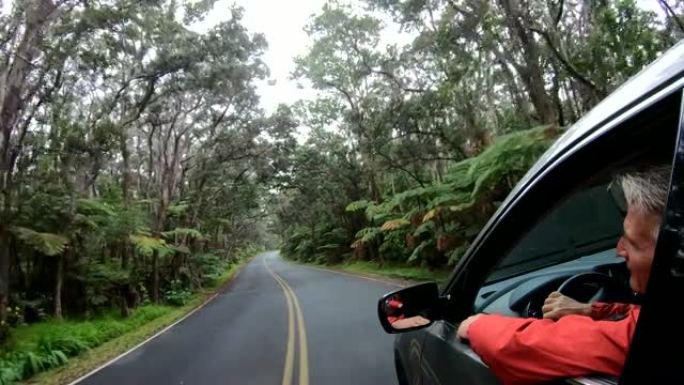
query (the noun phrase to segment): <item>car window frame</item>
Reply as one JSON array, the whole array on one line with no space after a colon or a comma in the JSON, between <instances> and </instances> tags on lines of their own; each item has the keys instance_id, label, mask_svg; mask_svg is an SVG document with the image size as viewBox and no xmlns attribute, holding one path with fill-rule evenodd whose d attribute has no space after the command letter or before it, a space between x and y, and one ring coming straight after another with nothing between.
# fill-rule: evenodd
<instances>
[{"instance_id":1,"label":"car window frame","mask_svg":"<svg viewBox=\"0 0 684 385\"><path fill-rule=\"evenodd\" d=\"M621 385L634 385L646 383L684 383L684 373L679 353L666 352L662 345L665 341L675 347L684 346L684 329L681 325L681 321L684 316L684 309L672 293L684 293L684 88L680 91L681 101L679 112L678 135L672 162L673 167L670 181L668 199L655 250L652 268L632 342L619 383Z\"/></svg>"},{"instance_id":2,"label":"car window frame","mask_svg":"<svg viewBox=\"0 0 684 385\"><path fill-rule=\"evenodd\" d=\"M524 234L546 213L562 200L555 191L560 190L568 193L577 187L579 181L585 179L586 173L582 167L575 167L575 163L593 167L597 163L606 168L623 161L623 157L616 160L612 155L611 148L623 142L632 145L637 133L642 135L648 130L645 126L644 116L657 116L657 109L681 105L681 90L684 85L684 77L680 77L656 93L646 96L627 110L598 126L556 155L555 159L549 161L541 167L535 166L537 173L526 180L526 184L514 190L515 196L509 197L485 226L454 270L443 290L442 295L450 299L446 310L447 320L458 322L471 314L475 297L484 280L496 263L521 238L506 233ZM671 127L673 138L676 133L677 125Z\"/></svg>"}]
</instances>

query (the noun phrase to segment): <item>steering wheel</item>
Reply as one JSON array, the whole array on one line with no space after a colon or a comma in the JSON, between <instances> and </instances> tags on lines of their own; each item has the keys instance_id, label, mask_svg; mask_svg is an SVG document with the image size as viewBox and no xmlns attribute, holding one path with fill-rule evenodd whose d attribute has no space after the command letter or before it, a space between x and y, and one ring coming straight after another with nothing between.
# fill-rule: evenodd
<instances>
[{"instance_id":1,"label":"steering wheel","mask_svg":"<svg viewBox=\"0 0 684 385\"><path fill-rule=\"evenodd\" d=\"M557 291L564 295L572 298L578 301L586 303L601 300L611 299L623 291L615 282L613 278L607 274L595 272L586 272L574 275L568 278L558 287Z\"/></svg>"},{"instance_id":2,"label":"steering wheel","mask_svg":"<svg viewBox=\"0 0 684 385\"><path fill-rule=\"evenodd\" d=\"M556 290L566 296L585 303L597 301L628 301L632 293L624 287L612 277L606 274L597 272L585 272L570 276L561 283ZM541 310L546 297L536 296L527 305L526 312L528 317L542 318L543 314Z\"/></svg>"}]
</instances>

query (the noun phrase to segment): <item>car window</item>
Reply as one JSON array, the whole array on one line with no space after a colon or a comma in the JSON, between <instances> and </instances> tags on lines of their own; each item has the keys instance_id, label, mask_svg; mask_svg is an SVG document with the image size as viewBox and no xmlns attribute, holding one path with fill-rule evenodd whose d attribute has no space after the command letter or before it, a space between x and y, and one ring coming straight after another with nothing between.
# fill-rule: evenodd
<instances>
[{"instance_id":1,"label":"car window","mask_svg":"<svg viewBox=\"0 0 684 385\"><path fill-rule=\"evenodd\" d=\"M497 265L487 279L488 283L533 271L548 266L575 259L614 247L622 231L622 214L608 192L606 183L581 190L571 195L535 225Z\"/></svg>"}]
</instances>

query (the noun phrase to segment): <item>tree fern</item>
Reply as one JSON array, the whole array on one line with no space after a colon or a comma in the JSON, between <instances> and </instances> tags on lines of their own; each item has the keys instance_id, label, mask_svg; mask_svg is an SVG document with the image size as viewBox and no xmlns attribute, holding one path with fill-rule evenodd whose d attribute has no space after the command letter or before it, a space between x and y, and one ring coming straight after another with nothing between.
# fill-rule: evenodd
<instances>
[{"instance_id":1,"label":"tree fern","mask_svg":"<svg viewBox=\"0 0 684 385\"><path fill-rule=\"evenodd\" d=\"M179 216L186 212L189 208L189 204L186 202L180 202L180 203L173 205L169 206L167 210L167 212L170 217L174 217Z\"/></svg>"},{"instance_id":2,"label":"tree fern","mask_svg":"<svg viewBox=\"0 0 684 385\"><path fill-rule=\"evenodd\" d=\"M425 249L429 247L434 246L434 241L433 239L429 239L422 242L415 248L409 257L407 261L408 262L413 262L420 259L424 257L423 253Z\"/></svg>"},{"instance_id":3,"label":"tree fern","mask_svg":"<svg viewBox=\"0 0 684 385\"><path fill-rule=\"evenodd\" d=\"M176 229L169 231L161 233L165 238L169 239L173 239L177 236L186 236L192 239L200 240L205 239L203 235L199 230L191 228L174 228Z\"/></svg>"},{"instance_id":4,"label":"tree fern","mask_svg":"<svg viewBox=\"0 0 684 385\"><path fill-rule=\"evenodd\" d=\"M77 211L82 214L90 216L95 215L112 217L116 216L116 214L112 207L108 204L99 199L78 199L77 202Z\"/></svg>"},{"instance_id":5,"label":"tree fern","mask_svg":"<svg viewBox=\"0 0 684 385\"><path fill-rule=\"evenodd\" d=\"M169 247L164 239L147 236L137 234L139 235L131 235L129 238L138 253L145 256L150 256L156 251L161 255L166 255L171 254L174 250Z\"/></svg>"},{"instance_id":6,"label":"tree fern","mask_svg":"<svg viewBox=\"0 0 684 385\"><path fill-rule=\"evenodd\" d=\"M37 251L48 256L55 256L63 253L69 243L69 239L62 235L51 233L46 233L38 232L28 228L22 227L15 227L13 230L14 234L23 242Z\"/></svg>"},{"instance_id":7,"label":"tree fern","mask_svg":"<svg viewBox=\"0 0 684 385\"><path fill-rule=\"evenodd\" d=\"M408 220L401 218L403 219L396 219L387 221L380 227L384 231L391 231L399 229L406 226L410 225L410 222Z\"/></svg>"},{"instance_id":8,"label":"tree fern","mask_svg":"<svg viewBox=\"0 0 684 385\"><path fill-rule=\"evenodd\" d=\"M418 226L413 233L414 236L419 237L425 234L429 234L434 233L435 229L435 223L431 221L428 221Z\"/></svg>"},{"instance_id":9,"label":"tree fern","mask_svg":"<svg viewBox=\"0 0 684 385\"><path fill-rule=\"evenodd\" d=\"M363 242L370 242L382 235L382 229L378 227L367 227L357 232L356 237L359 240Z\"/></svg>"},{"instance_id":10,"label":"tree fern","mask_svg":"<svg viewBox=\"0 0 684 385\"><path fill-rule=\"evenodd\" d=\"M345 210L348 212L354 212L364 210L370 205L372 205L372 202L365 200L360 200L349 203L346 207Z\"/></svg>"},{"instance_id":11,"label":"tree fern","mask_svg":"<svg viewBox=\"0 0 684 385\"><path fill-rule=\"evenodd\" d=\"M175 246L169 246L169 248L179 253L186 254L191 254L191 251L187 246L183 245Z\"/></svg>"}]
</instances>

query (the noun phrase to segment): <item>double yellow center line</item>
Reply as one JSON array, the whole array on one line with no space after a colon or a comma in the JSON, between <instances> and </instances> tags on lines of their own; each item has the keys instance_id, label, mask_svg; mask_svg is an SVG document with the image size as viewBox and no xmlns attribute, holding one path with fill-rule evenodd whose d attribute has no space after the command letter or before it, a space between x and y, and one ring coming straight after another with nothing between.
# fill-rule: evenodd
<instances>
[{"instance_id":1,"label":"double yellow center line","mask_svg":"<svg viewBox=\"0 0 684 385\"><path fill-rule=\"evenodd\" d=\"M288 309L288 332L287 347L282 385L292 385L294 376L295 338L295 320L297 325L299 340L299 385L309 385L308 355L306 334L302 312L299 302L293 290L281 277L271 270L266 262L266 258L263 258L263 262L266 269L281 287L285 295Z\"/></svg>"}]
</instances>

